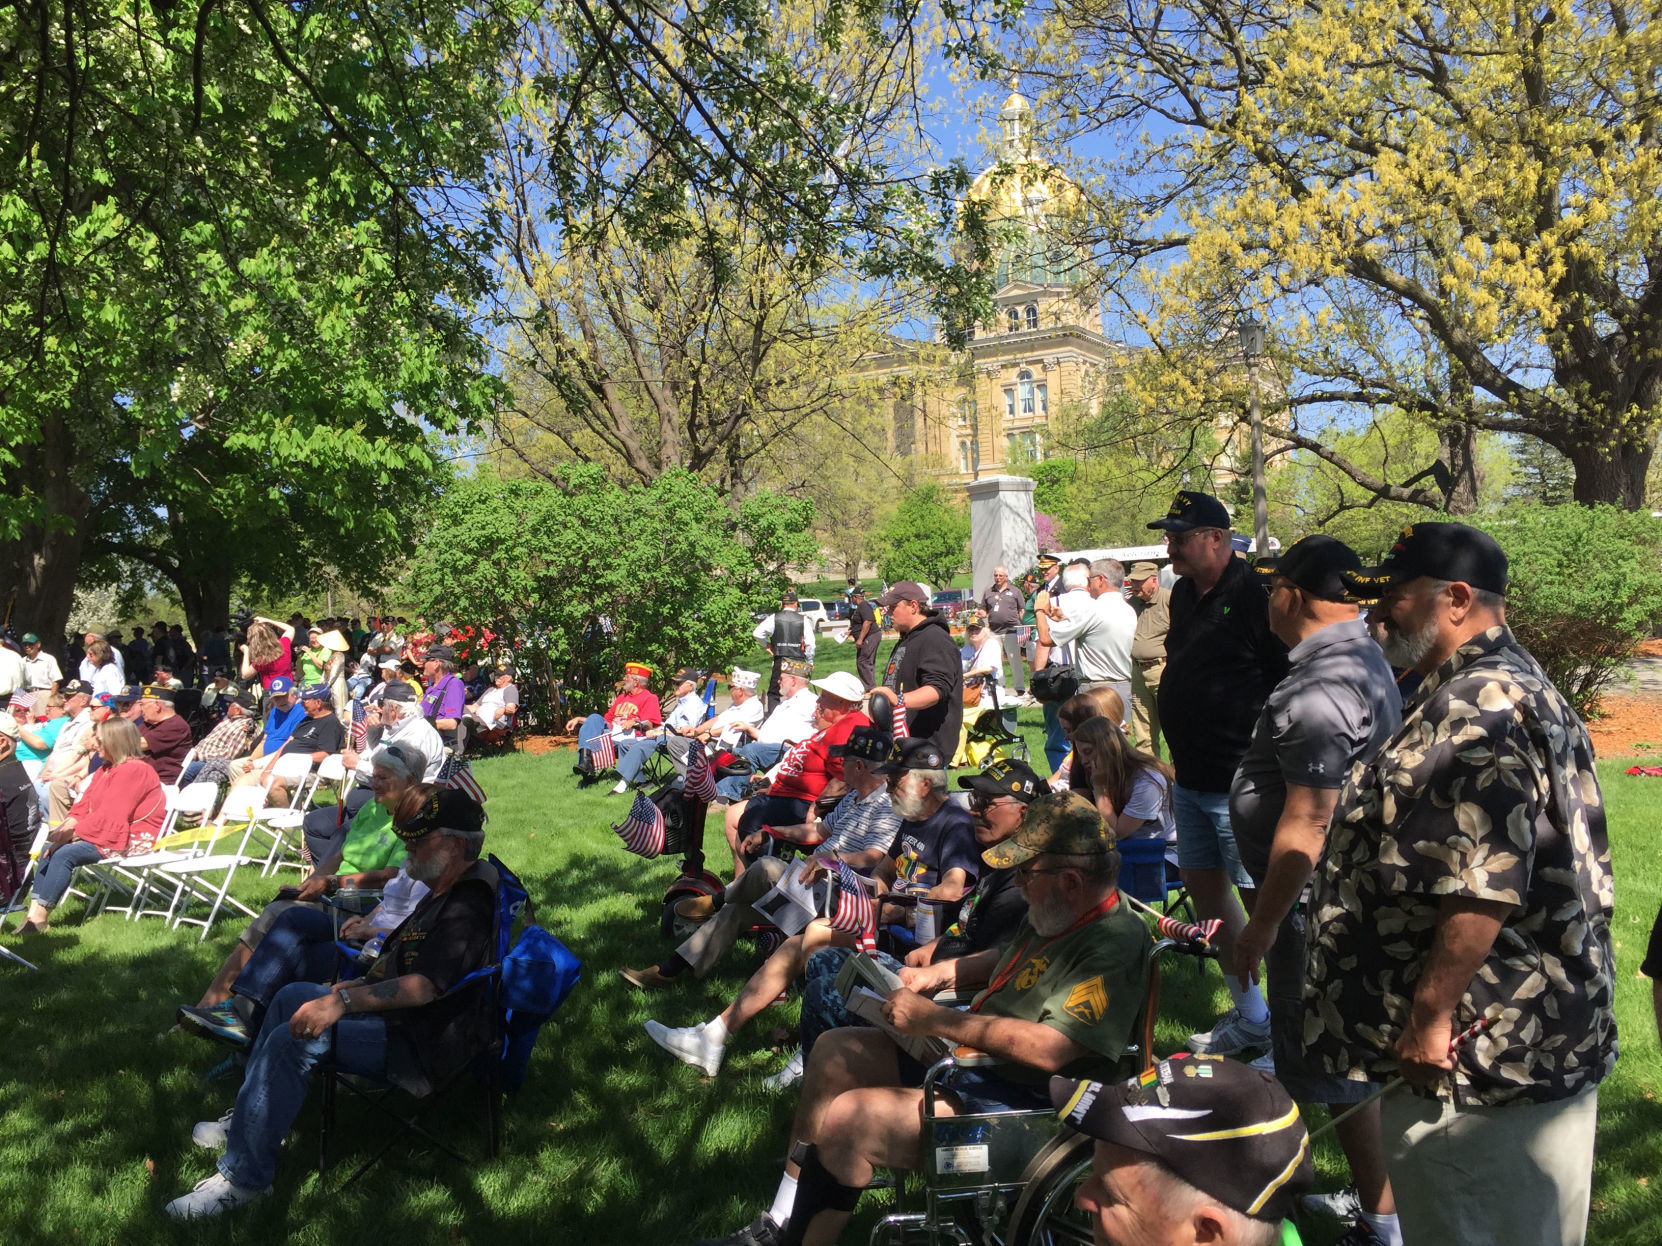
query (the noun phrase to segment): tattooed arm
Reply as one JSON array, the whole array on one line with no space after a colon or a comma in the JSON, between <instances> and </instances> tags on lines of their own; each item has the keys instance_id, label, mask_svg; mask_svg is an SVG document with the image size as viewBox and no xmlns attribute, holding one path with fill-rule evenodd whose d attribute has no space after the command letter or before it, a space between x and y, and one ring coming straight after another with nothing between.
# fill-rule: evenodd
<instances>
[{"instance_id":1,"label":"tattooed arm","mask_svg":"<svg viewBox=\"0 0 1662 1246\"><path fill-rule=\"evenodd\" d=\"M408 974L368 984L362 979L340 984L329 994L301 1005L291 1017L290 1031L296 1038L317 1038L344 1015L388 1011L423 1006L438 998L439 993L428 978L420 974Z\"/></svg>"}]
</instances>

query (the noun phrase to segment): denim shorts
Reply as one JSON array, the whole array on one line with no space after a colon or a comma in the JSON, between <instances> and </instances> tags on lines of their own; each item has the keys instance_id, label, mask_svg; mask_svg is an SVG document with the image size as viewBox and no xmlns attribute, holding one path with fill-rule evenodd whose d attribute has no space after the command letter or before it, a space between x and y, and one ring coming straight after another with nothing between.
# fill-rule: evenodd
<instances>
[{"instance_id":1,"label":"denim shorts","mask_svg":"<svg viewBox=\"0 0 1662 1246\"><path fill-rule=\"evenodd\" d=\"M1172 791L1172 807L1177 839L1177 849L1180 868L1187 870L1224 870L1237 887L1252 889L1252 881L1241 862L1230 820L1228 793L1197 792L1174 784Z\"/></svg>"},{"instance_id":2,"label":"denim shorts","mask_svg":"<svg viewBox=\"0 0 1662 1246\"><path fill-rule=\"evenodd\" d=\"M977 1115L1049 1109L1051 1105L1047 1090L1014 1082L986 1068L955 1068L936 1083L937 1089L952 1093L962 1115ZM900 1081L903 1086L922 1088L928 1068L902 1050L897 1050Z\"/></svg>"}]
</instances>

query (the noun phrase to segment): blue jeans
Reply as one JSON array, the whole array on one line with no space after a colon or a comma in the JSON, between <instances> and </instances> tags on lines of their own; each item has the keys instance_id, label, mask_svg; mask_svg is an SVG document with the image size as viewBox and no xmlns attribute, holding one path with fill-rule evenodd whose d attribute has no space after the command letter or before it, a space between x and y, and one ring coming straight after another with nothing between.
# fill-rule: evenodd
<instances>
[{"instance_id":1,"label":"blue jeans","mask_svg":"<svg viewBox=\"0 0 1662 1246\"><path fill-rule=\"evenodd\" d=\"M53 850L39 870L35 879L31 898L49 910L59 903L69 887L73 872L79 866L94 863L101 859L102 853L97 847L84 841L75 840Z\"/></svg>"},{"instance_id":2,"label":"blue jeans","mask_svg":"<svg viewBox=\"0 0 1662 1246\"><path fill-rule=\"evenodd\" d=\"M1060 703L1044 703L1042 707L1045 736L1044 752L1050 768L1051 774L1055 772L1069 753L1070 747L1059 720Z\"/></svg>"},{"instance_id":3,"label":"blue jeans","mask_svg":"<svg viewBox=\"0 0 1662 1246\"><path fill-rule=\"evenodd\" d=\"M386 1072L387 1032L384 1018L372 1014L342 1017L328 1032L311 1039L294 1038L288 1023L299 1006L329 994L331 986L297 981L279 990L254 1043L230 1127L226 1151L217 1164L220 1172L235 1185L261 1190L273 1184L279 1147L303 1104L313 1068L326 1056L345 1071L378 1077Z\"/></svg>"},{"instance_id":4,"label":"blue jeans","mask_svg":"<svg viewBox=\"0 0 1662 1246\"><path fill-rule=\"evenodd\" d=\"M855 952L852 948L832 947L816 952L809 960L806 967L799 1021L799 1035L803 1058L805 1062L818 1039L832 1029L867 1024L848 1013L843 997L835 988L835 979L845 963ZM875 958L887 968L897 973L902 966L900 962L880 951Z\"/></svg>"},{"instance_id":5,"label":"blue jeans","mask_svg":"<svg viewBox=\"0 0 1662 1246\"><path fill-rule=\"evenodd\" d=\"M651 737L629 743L622 751L616 768L620 778L624 783L633 784L650 759L662 745L662 737Z\"/></svg>"},{"instance_id":6,"label":"blue jeans","mask_svg":"<svg viewBox=\"0 0 1662 1246\"><path fill-rule=\"evenodd\" d=\"M611 730L601 714L589 714L580 725L578 731L578 748L592 749L597 739Z\"/></svg>"},{"instance_id":7,"label":"blue jeans","mask_svg":"<svg viewBox=\"0 0 1662 1246\"><path fill-rule=\"evenodd\" d=\"M252 1001L255 1006L254 1026L284 986L294 982L327 983L335 978L341 957L335 943L334 920L330 912L305 905L297 905L283 911L271 926L240 972L232 988L233 992Z\"/></svg>"},{"instance_id":8,"label":"blue jeans","mask_svg":"<svg viewBox=\"0 0 1662 1246\"><path fill-rule=\"evenodd\" d=\"M786 745L779 743L766 743L752 741L732 750L735 754L749 760L755 768L755 773L761 773L775 765L783 755ZM728 800L735 802L746 798L751 775L741 776L727 776L719 780L717 786L719 795Z\"/></svg>"},{"instance_id":9,"label":"blue jeans","mask_svg":"<svg viewBox=\"0 0 1662 1246\"><path fill-rule=\"evenodd\" d=\"M1230 820L1228 793L1198 792L1175 784L1172 789L1172 811L1177 834L1177 849L1180 868L1186 870L1212 869L1225 871L1235 886L1251 890L1254 884L1241 862Z\"/></svg>"}]
</instances>

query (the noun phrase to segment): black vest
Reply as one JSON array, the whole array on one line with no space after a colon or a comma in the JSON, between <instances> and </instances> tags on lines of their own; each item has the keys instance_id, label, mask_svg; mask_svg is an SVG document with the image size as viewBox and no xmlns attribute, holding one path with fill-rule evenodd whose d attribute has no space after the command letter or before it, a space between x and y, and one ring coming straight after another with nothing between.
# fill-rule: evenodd
<instances>
[{"instance_id":1,"label":"black vest","mask_svg":"<svg viewBox=\"0 0 1662 1246\"><path fill-rule=\"evenodd\" d=\"M797 610L782 610L774 615L774 626L771 641L773 654L776 659L801 660L807 657L804 642L805 617Z\"/></svg>"}]
</instances>

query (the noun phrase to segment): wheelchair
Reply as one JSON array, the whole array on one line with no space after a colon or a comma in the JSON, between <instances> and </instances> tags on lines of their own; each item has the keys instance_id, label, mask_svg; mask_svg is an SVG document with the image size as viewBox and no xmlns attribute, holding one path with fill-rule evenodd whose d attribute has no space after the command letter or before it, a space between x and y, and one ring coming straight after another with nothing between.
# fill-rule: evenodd
<instances>
[{"instance_id":1,"label":"wheelchair","mask_svg":"<svg viewBox=\"0 0 1662 1246\"><path fill-rule=\"evenodd\" d=\"M869 1238L870 1246L904 1246L912 1242L953 1242L960 1246L1049 1246L1092 1242L1091 1220L1073 1206L1074 1193L1091 1174L1094 1140L1063 1126L1053 1111L1042 1110L947 1116L936 1116L937 1087L953 1069L988 1063L987 1056L962 1050L935 1063L925 1075L922 1126L921 1206L913 1210L900 1204L878 1220ZM1161 958L1168 954L1204 955L1200 946L1163 938L1153 945L1149 983L1136 1028L1136 1038L1107 1080L1125 1079L1152 1065L1153 1022L1158 1010Z\"/></svg>"}]
</instances>

